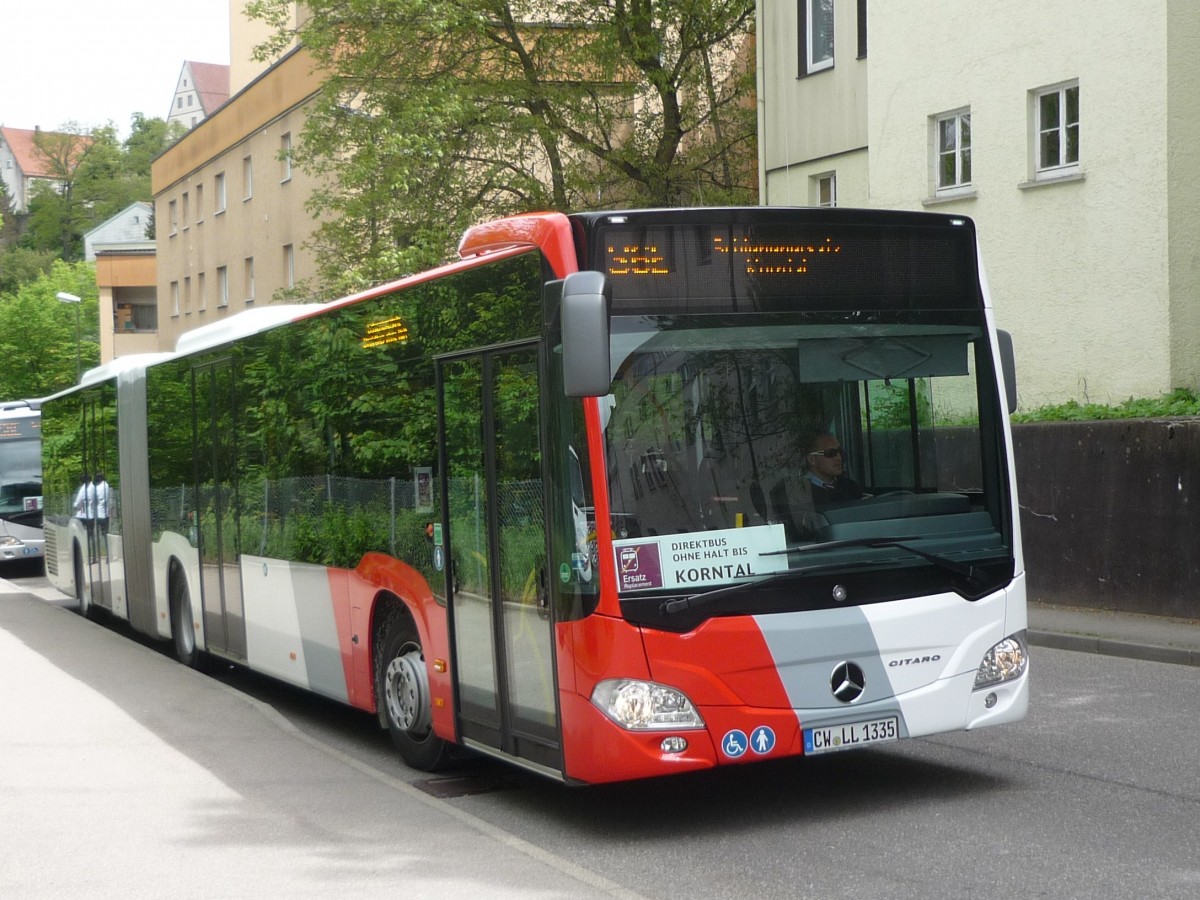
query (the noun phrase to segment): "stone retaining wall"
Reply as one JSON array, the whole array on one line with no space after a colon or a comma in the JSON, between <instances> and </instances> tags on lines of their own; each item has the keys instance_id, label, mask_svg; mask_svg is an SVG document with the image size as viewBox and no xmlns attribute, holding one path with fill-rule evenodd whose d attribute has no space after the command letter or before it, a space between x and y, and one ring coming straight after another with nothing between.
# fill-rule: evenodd
<instances>
[{"instance_id":1,"label":"stone retaining wall","mask_svg":"<svg viewBox=\"0 0 1200 900\"><path fill-rule=\"evenodd\" d=\"M1024 551L1030 600L1072 606L1194 618L1200 618L1200 433L1200 419L1171 419L1022 424L1013 426Z\"/></svg>"}]
</instances>

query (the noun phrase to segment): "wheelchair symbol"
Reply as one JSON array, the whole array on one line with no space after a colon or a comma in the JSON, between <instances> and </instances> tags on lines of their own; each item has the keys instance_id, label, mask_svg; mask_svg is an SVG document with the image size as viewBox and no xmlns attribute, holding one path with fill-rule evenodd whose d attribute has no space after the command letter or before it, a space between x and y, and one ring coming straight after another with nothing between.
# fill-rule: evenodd
<instances>
[{"instance_id":1,"label":"wheelchair symbol","mask_svg":"<svg viewBox=\"0 0 1200 900\"><path fill-rule=\"evenodd\" d=\"M731 758L738 758L745 754L749 746L745 733L737 729L733 729L726 733L722 741L722 749L725 755Z\"/></svg>"}]
</instances>

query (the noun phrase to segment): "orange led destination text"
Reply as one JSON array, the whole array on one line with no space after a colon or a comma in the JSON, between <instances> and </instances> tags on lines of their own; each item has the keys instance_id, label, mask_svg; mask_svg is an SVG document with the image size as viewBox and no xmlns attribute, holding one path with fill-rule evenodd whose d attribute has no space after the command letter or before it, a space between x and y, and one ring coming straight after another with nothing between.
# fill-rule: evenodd
<instances>
[{"instance_id":1,"label":"orange led destination text","mask_svg":"<svg viewBox=\"0 0 1200 900\"><path fill-rule=\"evenodd\" d=\"M840 244L834 244L831 237L819 243L761 241L735 237L727 244L722 237L713 237L714 250L719 253L731 254L743 260L746 274L753 275L788 274L803 274L808 273L811 257L839 253L842 249Z\"/></svg>"},{"instance_id":2,"label":"orange led destination text","mask_svg":"<svg viewBox=\"0 0 1200 900\"><path fill-rule=\"evenodd\" d=\"M665 259L656 246L626 245L619 250L613 246L608 247L610 275L670 275L670 270L665 264Z\"/></svg>"},{"instance_id":3,"label":"orange led destination text","mask_svg":"<svg viewBox=\"0 0 1200 900\"><path fill-rule=\"evenodd\" d=\"M376 322L368 323L361 343L363 348L367 349L389 344L406 342L408 337L408 329L400 316L395 316Z\"/></svg>"}]
</instances>

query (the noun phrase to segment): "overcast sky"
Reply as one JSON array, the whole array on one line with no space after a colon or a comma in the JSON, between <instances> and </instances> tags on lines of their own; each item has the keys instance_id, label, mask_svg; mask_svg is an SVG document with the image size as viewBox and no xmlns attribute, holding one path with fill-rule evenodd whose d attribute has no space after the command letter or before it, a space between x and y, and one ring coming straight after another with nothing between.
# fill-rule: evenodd
<instances>
[{"instance_id":1,"label":"overcast sky","mask_svg":"<svg viewBox=\"0 0 1200 900\"><path fill-rule=\"evenodd\" d=\"M71 120L89 128L113 122L121 137L127 137L134 112L150 117L166 118L184 60L229 64L228 0L119 0L110 3L91 0L2 0L0 63L0 124L17 128L54 130Z\"/></svg>"}]
</instances>

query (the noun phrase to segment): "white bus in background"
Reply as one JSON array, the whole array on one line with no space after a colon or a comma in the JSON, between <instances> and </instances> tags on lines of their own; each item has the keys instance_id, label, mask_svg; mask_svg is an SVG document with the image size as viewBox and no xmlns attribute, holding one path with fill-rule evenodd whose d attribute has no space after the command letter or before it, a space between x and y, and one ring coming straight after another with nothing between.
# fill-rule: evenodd
<instances>
[{"instance_id":1,"label":"white bus in background","mask_svg":"<svg viewBox=\"0 0 1200 900\"><path fill-rule=\"evenodd\" d=\"M0 570L7 567L2 564L24 559L42 558L44 554L44 537L42 514L41 429L40 400L20 400L0 403Z\"/></svg>"}]
</instances>

